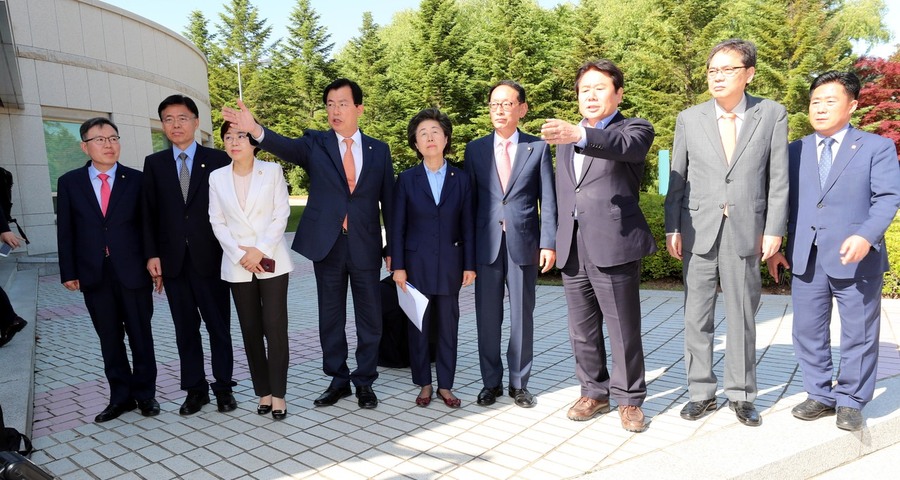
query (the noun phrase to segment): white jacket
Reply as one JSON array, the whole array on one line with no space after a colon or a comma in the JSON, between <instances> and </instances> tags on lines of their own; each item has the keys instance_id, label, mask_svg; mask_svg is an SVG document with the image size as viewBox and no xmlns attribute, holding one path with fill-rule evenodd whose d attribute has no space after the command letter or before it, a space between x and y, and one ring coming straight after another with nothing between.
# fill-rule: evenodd
<instances>
[{"instance_id":1,"label":"white jacket","mask_svg":"<svg viewBox=\"0 0 900 480\"><path fill-rule=\"evenodd\" d=\"M214 171L209 175L209 215L214 233L221 245L224 253L221 266L221 279L233 283L250 282L254 274L244 269L239 263L245 252L238 246L253 246L263 252L266 257L275 259L275 272L255 274L261 279L282 275L294 269L284 237L285 230L290 211L287 187L280 164L255 159L245 209L240 208L234 184L232 164Z\"/></svg>"}]
</instances>

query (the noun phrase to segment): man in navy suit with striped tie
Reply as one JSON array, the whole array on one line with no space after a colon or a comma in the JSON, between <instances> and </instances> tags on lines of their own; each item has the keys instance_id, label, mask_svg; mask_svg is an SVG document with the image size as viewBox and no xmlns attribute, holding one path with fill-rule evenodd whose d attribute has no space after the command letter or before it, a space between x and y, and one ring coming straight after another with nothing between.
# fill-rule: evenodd
<instances>
[{"instance_id":1,"label":"man in navy suit with striped tie","mask_svg":"<svg viewBox=\"0 0 900 480\"><path fill-rule=\"evenodd\" d=\"M836 414L836 427L855 432L863 427L862 408L873 398L877 368L883 275L889 268L884 234L895 217L900 201L900 168L895 145L889 139L853 128L849 122L858 104L860 82L854 73L831 71L816 77L810 88L809 120L816 132L789 144L789 205L787 259L779 253L768 261L769 270L778 282L778 265L792 267L793 342L808 398L791 410L797 419L810 420ZM835 384L830 332L833 298L837 302L840 325L840 363Z\"/></svg>"}]
</instances>

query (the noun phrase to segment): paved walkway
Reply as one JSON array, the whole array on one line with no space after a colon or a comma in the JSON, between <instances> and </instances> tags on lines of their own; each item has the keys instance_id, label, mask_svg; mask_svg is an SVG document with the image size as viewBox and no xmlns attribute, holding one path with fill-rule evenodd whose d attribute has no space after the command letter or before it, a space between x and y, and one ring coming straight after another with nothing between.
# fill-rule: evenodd
<instances>
[{"instance_id":1,"label":"paved walkway","mask_svg":"<svg viewBox=\"0 0 900 480\"><path fill-rule=\"evenodd\" d=\"M436 400L426 409L412 403L419 389L411 383L409 369L382 369L374 388L381 402L376 410L360 410L352 396L332 407L314 408L311 402L329 383L323 375L316 323L315 287L311 263L295 254L289 293L291 363L288 382L289 417L281 423L257 414L235 313L231 315L235 346L238 411L219 414L211 404L190 418L177 415L184 394L178 388L178 360L170 314L164 296L155 295L154 336L159 372L157 384L162 414L146 419L135 410L105 424L92 424L93 417L106 406L107 393L98 343L80 294L63 290L57 275L42 277L39 284L33 435L37 451L31 459L63 479L100 478L189 479L370 478L544 479L577 477L592 473L598 478L643 470L654 477L712 478L754 476L769 471L769 477L809 477L900 440L900 370L900 301L885 301L877 398L867 409L868 428L857 435L836 430L832 418L810 423L790 419L789 408L805 398L791 345L791 306L789 296L764 296L758 316L757 352L760 394L756 404L763 412L763 425L757 429L740 425L726 407L696 422L683 421L677 413L687 400L683 360L682 293L649 291L641 292L648 393L644 408L651 422L647 431L636 435L622 430L616 411L585 423L566 420L565 412L579 394L566 326L566 306L562 287L539 287L535 317L535 360L529 389L539 397L534 409L518 409L507 396L491 407L480 407L473 402L481 387L476 340L473 288L464 289L461 295L460 343L455 392L463 401L463 408L452 411ZM794 470L769 470L785 458L820 450L819 461ZM720 378L725 340L721 299L717 309L716 371ZM736 452L764 459L762 464L733 461Z\"/></svg>"}]
</instances>

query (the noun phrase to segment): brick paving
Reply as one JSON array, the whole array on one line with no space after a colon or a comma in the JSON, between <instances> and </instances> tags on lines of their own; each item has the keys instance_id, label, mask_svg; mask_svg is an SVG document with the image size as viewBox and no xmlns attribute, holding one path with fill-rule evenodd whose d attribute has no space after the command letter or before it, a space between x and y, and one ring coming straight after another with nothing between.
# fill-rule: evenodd
<instances>
[{"instance_id":1,"label":"brick paving","mask_svg":"<svg viewBox=\"0 0 900 480\"><path fill-rule=\"evenodd\" d=\"M311 263L295 254L289 292L291 366L288 373L288 418L280 422L255 414L256 399L250 382L236 315L232 313L237 411L221 415L211 404L195 415L181 418L177 412L184 395L178 388L178 359L170 314L164 297L156 294L153 327L159 373L157 385L162 414L148 419L133 411L105 424L93 424L93 417L107 405L107 393L99 346L80 294L64 290L57 276L42 277L39 284L33 436L36 449L32 459L63 479L188 479L373 478L543 479L576 477L671 445L738 425L733 413L726 408L695 422L682 421L677 413L687 400L683 364L682 293L644 290L641 294L648 394L644 409L651 423L645 433L633 434L622 430L616 411L587 422L569 422L564 413L579 394L567 331L563 287L539 286L535 319L535 359L529 389L539 397L535 409L516 408L506 396L487 409L474 403L481 386L476 341L473 288L462 290L456 391L464 407L452 411L437 401L422 409L412 403L419 390L411 383L409 369L382 369L374 387L381 401L377 410L358 410L353 396L332 407L314 408L311 401L327 387L329 381L321 372L321 356L316 325L315 286ZM757 319L757 350L760 394L756 403L765 417L772 410L787 408L803 399L800 374L791 347L791 305L789 296L764 296ZM885 301L878 377L885 378L900 375L900 301ZM720 379L725 345L722 302L717 306L716 369ZM755 435L765 435L765 424L759 429L745 429ZM353 339L353 321L348 321L349 339Z\"/></svg>"}]
</instances>

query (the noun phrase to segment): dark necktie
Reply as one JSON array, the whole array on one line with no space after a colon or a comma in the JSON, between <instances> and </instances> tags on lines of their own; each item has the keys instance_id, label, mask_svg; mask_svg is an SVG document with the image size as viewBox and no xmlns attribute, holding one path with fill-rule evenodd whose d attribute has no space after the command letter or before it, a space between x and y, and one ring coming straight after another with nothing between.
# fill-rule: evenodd
<instances>
[{"instance_id":1,"label":"dark necktie","mask_svg":"<svg viewBox=\"0 0 900 480\"><path fill-rule=\"evenodd\" d=\"M190 181L190 172L187 166L187 162L186 161L188 157L185 152L181 152L178 157L181 161L181 168L179 174L180 185L183 196L183 198L186 204L187 199Z\"/></svg>"},{"instance_id":2,"label":"dark necktie","mask_svg":"<svg viewBox=\"0 0 900 480\"><path fill-rule=\"evenodd\" d=\"M832 146L835 142L834 138L829 137L822 139L821 143L823 146L822 152L819 160L818 167L821 188L824 188L828 176L833 162L833 157Z\"/></svg>"}]
</instances>

